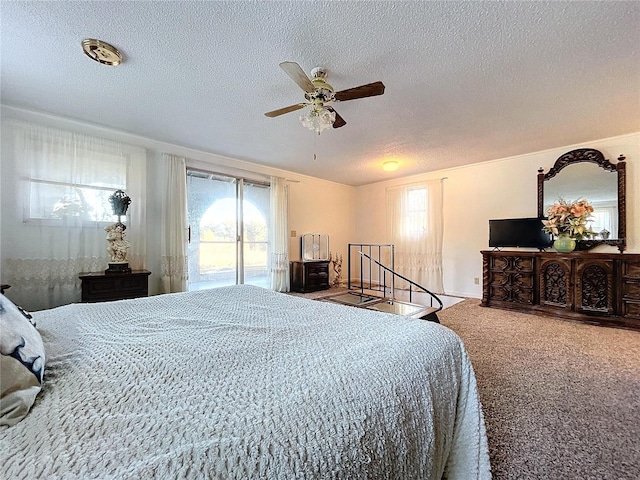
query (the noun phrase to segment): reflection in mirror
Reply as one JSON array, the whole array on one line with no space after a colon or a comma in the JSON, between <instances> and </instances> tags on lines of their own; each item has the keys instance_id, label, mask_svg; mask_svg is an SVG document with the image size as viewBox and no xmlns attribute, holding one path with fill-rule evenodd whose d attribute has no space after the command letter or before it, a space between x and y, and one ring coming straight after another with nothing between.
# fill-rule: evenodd
<instances>
[{"instance_id":1,"label":"reflection in mirror","mask_svg":"<svg viewBox=\"0 0 640 480\"><path fill-rule=\"evenodd\" d=\"M560 156L546 174L541 166L538 172L538 218L544 218L550 205L556 202L561 198L568 202L585 199L594 207L594 214L589 225L596 234L595 238L576 240L576 250L585 250L604 244L616 246L622 254L626 247L626 170L625 156L621 154L615 164L605 158L599 150L584 148L570 151Z\"/></svg>"},{"instance_id":2,"label":"reflection in mirror","mask_svg":"<svg viewBox=\"0 0 640 480\"><path fill-rule=\"evenodd\" d=\"M561 198L570 202L581 199L586 199L594 207L594 212L587 225L597 234L596 238L603 239L618 239L618 181L616 172L606 172L597 164L583 162L567 166L556 175L545 182L544 191L544 207L545 216L549 207Z\"/></svg>"}]
</instances>

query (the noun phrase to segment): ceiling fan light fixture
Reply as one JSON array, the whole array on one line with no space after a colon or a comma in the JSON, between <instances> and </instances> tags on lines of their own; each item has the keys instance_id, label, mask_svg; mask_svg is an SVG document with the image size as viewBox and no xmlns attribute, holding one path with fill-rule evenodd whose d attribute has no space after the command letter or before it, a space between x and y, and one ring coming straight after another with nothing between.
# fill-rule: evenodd
<instances>
[{"instance_id":1,"label":"ceiling fan light fixture","mask_svg":"<svg viewBox=\"0 0 640 480\"><path fill-rule=\"evenodd\" d=\"M267 117L272 118L310 106L310 111L305 115L299 116L299 120L305 127L318 133L329 127L338 128L345 126L347 122L330 106L324 106L328 103L335 101L345 101L380 95L384 94L385 86L380 81L336 92L332 86L326 82L327 70L321 67L317 67L312 70L312 78L309 78L302 68L295 62L288 61L278 64L304 92L305 102L292 105L264 113Z\"/></svg>"},{"instance_id":2,"label":"ceiling fan light fixture","mask_svg":"<svg viewBox=\"0 0 640 480\"><path fill-rule=\"evenodd\" d=\"M332 127L336 117L335 112L327 109L326 107L322 106L322 107L310 109L306 115L301 115L299 119L303 126L320 134L322 130Z\"/></svg>"},{"instance_id":3,"label":"ceiling fan light fixture","mask_svg":"<svg viewBox=\"0 0 640 480\"><path fill-rule=\"evenodd\" d=\"M385 161L382 166L384 171L390 172L395 171L397 170L399 165L397 161Z\"/></svg>"}]
</instances>

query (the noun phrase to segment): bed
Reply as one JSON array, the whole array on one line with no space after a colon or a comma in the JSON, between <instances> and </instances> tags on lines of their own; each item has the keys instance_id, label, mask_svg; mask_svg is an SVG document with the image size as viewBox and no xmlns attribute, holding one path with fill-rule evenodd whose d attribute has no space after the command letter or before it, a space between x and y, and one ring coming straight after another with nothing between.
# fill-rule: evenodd
<instances>
[{"instance_id":1,"label":"bed","mask_svg":"<svg viewBox=\"0 0 640 480\"><path fill-rule=\"evenodd\" d=\"M291 296L250 285L238 286L97 304L74 304L32 314L47 351L43 386L26 418L12 426L0 428L1 478L74 478L367 479L491 479L485 427L472 367L460 338L448 328L431 322Z\"/></svg>"}]
</instances>

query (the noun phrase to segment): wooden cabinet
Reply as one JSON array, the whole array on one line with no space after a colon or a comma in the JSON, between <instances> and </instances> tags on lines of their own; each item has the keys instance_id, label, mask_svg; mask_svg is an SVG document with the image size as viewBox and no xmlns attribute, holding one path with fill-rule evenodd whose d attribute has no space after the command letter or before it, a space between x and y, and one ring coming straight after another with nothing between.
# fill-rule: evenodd
<instances>
[{"instance_id":1,"label":"wooden cabinet","mask_svg":"<svg viewBox=\"0 0 640 480\"><path fill-rule=\"evenodd\" d=\"M151 272L144 270L134 270L130 273L113 273L95 272L81 273L79 277L82 282L82 302L95 302L110 301L148 296L148 278Z\"/></svg>"},{"instance_id":2,"label":"wooden cabinet","mask_svg":"<svg viewBox=\"0 0 640 480\"><path fill-rule=\"evenodd\" d=\"M563 310L570 311L573 303L573 291L571 287L571 260L565 257L540 259L540 264L538 276L539 292L539 303L550 310Z\"/></svg>"},{"instance_id":3,"label":"wooden cabinet","mask_svg":"<svg viewBox=\"0 0 640 480\"><path fill-rule=\"evenodd\" d=\"M327 289L330 287L329 282L329 261L292 261L290 267L290 276L291 290L304 293Z\"/></svg>"},{"instance_id":4,"label":"wooden cabinet","mask_svg":"<svg viewBox=\"0 0 640 480\"><path fill-rule=\"evenodd\" d=\"M566 254L549 252L483 251L483 291L482 306L517 310L541 315L562 317L591 323L640 329L640 254L592 253L583 251Z\"/></svg>"},{"instance_id":5,"label":"wooden cabinet","mask_svg":"<svg viewBox=\"0 0 640 480\"><path fill-rule=\"evenodd\" d=\"M576 312L583 313L587 315L597 315L610 316L615 315L614 303L615 299L614 292L615 275L614 274L614 260L610 259L588 258L578 258L575 262L575 296L574 307Z\"/></svg>"}]
</instances>

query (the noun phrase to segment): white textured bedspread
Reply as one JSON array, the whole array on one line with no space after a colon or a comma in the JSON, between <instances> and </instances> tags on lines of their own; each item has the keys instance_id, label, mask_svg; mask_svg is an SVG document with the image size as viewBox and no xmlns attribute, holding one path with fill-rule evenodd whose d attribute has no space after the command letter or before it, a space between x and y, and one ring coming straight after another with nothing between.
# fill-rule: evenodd
<instances>
[{"instance_id":1,"label":"white textured bedspread","mask_svg":"<svg viewBox=\"0 0 640 480\"><path fill-rule=\"evenodd\" d=\"M98 304L73 304L33 315L46 343L48 361L42 391L28 416L20 424L0 430L1 478L65 478L170 479L176 478L263 479L491 479L485 430L472 367L458 335L435 323L285 295L249 285L201 291Z\"/></svg>"}]
</instances>

